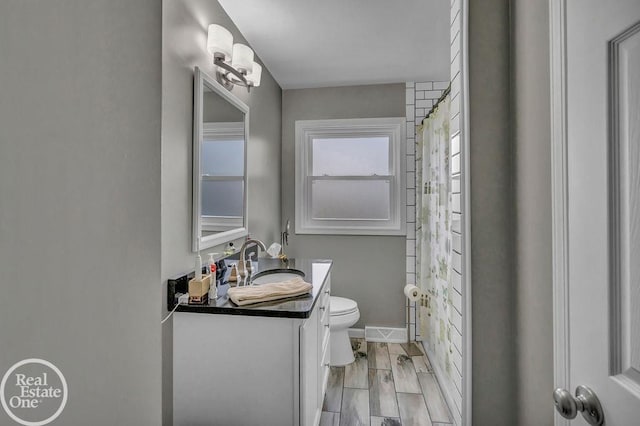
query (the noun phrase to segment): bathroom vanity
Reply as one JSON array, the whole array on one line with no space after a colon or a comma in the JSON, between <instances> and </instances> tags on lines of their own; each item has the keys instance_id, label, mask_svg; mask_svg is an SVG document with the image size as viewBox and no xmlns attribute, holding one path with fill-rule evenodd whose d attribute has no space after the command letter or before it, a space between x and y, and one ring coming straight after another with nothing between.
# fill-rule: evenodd
<instances>
[{"instance_id":1,"label":"bathroom vanity","mask_svg":"<svg viewBox=\"0 0 640 426\"><path fill-rule=\"evenodd\" d=\"M331 260L290 259L286 264L279 260L259 259L257 272L272 269L296 269L305 273L304 280L313 285L312 294L298 298L239 307L230 302L226 295L227 284L220 287L218 299L206 305L179 305L173 319L174 361L174 426L193 425L269 425L278 426L293 425L312 426L319 422L329 371L330 338L329 315Z\"/></svg>"},{"instance_id":2,"label":"bathroom vanity","mask_svg":"<svg viewBox=\"0 0 640 426\"><path fill-rule=\"evenodd\" d=\"M294 259L284 262L279 259L259 259L254 274L275 269L296 270L304 272L304 280L313 286L311 294L296 298L245 306L236 306L227 297L228 283L219 286L218 297L204 305L175 305L177 293L186 293L189 276L182 276L168 282L168 310L175 310L173 321L173 425L178 426L318 425L329 372L330 340L330 279L331 261ZM193 251L198 252L248 235L247 220L247 142L249 138L249 107L212 77L196 67L194 75L193 178Z\"/></svg>"}]
</instances>

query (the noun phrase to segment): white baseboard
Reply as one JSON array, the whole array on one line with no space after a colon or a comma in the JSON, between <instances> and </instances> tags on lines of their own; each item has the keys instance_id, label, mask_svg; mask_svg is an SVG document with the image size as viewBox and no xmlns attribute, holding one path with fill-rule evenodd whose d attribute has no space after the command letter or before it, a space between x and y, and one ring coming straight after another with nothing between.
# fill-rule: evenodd
<instances>
[{"instance_id":1,"label":"white baseboard","mask_svg":"<svg viewBox=\"0 0 640 426\"><path fill-rule=\"evenodd\" d=\"M397 343L404 343L408 342L407 328L374 327L365 326L365 337L367 341L374 342Z\"/></svg>"},{"instance_id":2,"label":"white baseboard","mask_svg":"<svg viewBox=\"0 0 640 426\"><path fill-rule=\"evenodd\" d=\"M365 330L363 329L355 328L351 328L349 329L348 330L348 334L350 338L364 338L365 336Z\"/></svg>"},{"instance_id":3,"label":"white baseboard","mask_svg":"<svg viewBox=\"0 0 640 426\"><path fill-rule=\"evenodd\" d=\"M357 328L352 328L348 329L348 334L350 338L364 338L369 342L401 343L405 343L408 342L407 328L374 327L365 326L365 329Z\"/></svg>"}]
</instances>

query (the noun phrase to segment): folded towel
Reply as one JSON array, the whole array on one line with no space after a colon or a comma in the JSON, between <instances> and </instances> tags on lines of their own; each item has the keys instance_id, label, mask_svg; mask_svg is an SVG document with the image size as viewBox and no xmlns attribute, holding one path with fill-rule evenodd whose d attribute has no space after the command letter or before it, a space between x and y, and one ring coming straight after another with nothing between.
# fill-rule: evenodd
<instances>
[{"instance_id":1,"label":"folded towel","mask_svg":"<svg viewBox=\"0 0 640 426\"><path fill-rule=\"evenodd\" d=\"M300 276L287 281L276 283L270 283L261 285L230 288L227 293L229 297L235 304L240 306L281 299L286 298L294 297L310 293L312 288L312 284L306 283Z\"/></svg>"}]
</instances>

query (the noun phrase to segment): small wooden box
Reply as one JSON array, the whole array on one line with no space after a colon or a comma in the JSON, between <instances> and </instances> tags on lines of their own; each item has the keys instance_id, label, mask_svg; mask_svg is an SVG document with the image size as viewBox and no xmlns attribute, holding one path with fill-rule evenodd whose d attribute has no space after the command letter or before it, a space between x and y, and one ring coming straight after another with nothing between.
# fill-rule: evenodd
<instances>
[{"instance_id":1,"label":"small wooden box","mask_svg":"<svg viewBox=\"0 0 640 426\"><path fill-rule=\"evenodd\" d=\"M189 297L189 303L205 303L208 299L208 294L211 284L211 275L204 275L201 280L196 280L195 278L189 281L188 289Z\"/></svg>"}]
</instances>

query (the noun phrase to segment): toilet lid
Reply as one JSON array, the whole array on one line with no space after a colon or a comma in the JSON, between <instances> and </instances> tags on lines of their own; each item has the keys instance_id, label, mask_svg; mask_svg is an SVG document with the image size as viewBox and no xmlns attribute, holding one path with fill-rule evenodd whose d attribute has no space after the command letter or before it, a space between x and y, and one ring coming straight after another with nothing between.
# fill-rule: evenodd
<instances>
[{"instance_id":1,"label":"toilet lid","mask_svg":"<svg viewBox=\"0 0 640 426\"><path fill-rule=\"evenodd\" d=\"M330 296L330 315L342 315L354 312L358 309L356 302L350 299L334 296Z\"/></svg>"}]
</instances>

